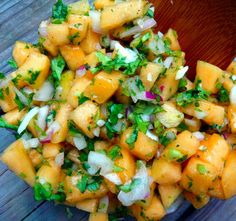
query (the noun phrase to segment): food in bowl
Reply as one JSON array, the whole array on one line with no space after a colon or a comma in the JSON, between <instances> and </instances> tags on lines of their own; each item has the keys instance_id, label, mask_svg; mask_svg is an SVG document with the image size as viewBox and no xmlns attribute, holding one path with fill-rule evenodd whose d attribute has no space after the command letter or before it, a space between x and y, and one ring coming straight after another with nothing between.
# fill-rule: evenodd
<instances>
[{"instance_id":1,"label":"food in bowl","mask_svg":"<svg viewBox=\"0 0 236 221\"><path fill-rule=\"evenodd\" d=\"M226 71L204 61L198 61L194 83L187 78L188 67L185 63L185 54L181 49L176 31L170 29L164 34L160 32L154 33L155 22L153 6L146 1L137 0L127 1L96 0L93 7L85 0L66 5L62 1L58 0L53 7L51 18L40 23L38 45L17 41L13 50L13 59L8 63L16 69L9 75L0 74L0 106L4 113L0 119L0 127L13 130L17 138L2 154L1 159L13 172L34 188L35 200L51 200L81 209L91 213L89 220L114 220L128 214L133 216L138 220L159 220L167 214L173 212L180 206L184 196L196 208L200 208L207 204L211 197L226 199L236 195L235 181L236 153L234 149L236 142L236 60L232 61Z\"/></svg>"}]
</instances>

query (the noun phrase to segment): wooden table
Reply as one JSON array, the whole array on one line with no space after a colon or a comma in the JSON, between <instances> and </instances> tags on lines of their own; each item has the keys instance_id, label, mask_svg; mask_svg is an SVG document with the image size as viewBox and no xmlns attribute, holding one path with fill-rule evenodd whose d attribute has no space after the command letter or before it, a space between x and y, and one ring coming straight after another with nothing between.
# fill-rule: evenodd
<instances>
[{"instance_id":1,"label":"wooden table","mask_svg":"<svg viewBox=\"0 0 236 221\"><path fill-rule=\"evenodd\" d=\"M32 42L36 42L37 36L37 28L40 21L47 18L51 13L51 7L54 1L50 0L0 0L0 71L8 74L11 70L7 63L11 56L12 46L17 39ZM18 221L22 220L29 221L63 221L68 220L66 211L66 207L59 205L55 205L51 202L35 202L33 198L33 190L6 168L6 166L0 163L0 221ZM236 220L236 197L227 201L212 200L205 208L197 211L186 202L177 212L168 216L163 220L167 221L173 221L177 220L182 221L232 221ZM8 131L0 128L0 153L14 140L14 136ZM70 209L74 216L69 220L83 221L87 220L87 214L76 209ZM236 1L232 0L232 6L236 6ZM202 4L208 0L199 0ZM68 0L67 2L71 2L74 0ZM234 40L236 37L234 34ZM183 0L187 2L188 0Z\"/></svg>"}]
</instances>

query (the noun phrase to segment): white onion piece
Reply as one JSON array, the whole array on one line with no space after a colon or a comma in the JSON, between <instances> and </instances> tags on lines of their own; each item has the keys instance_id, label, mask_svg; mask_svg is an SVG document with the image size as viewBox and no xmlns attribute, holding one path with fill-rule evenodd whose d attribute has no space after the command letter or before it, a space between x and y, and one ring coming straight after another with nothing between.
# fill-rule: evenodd
<instances>
[{"instance_id":1,"label":"white onion piece","mask_svg":"<svg viewBox=\"0 0 236 221\"><path fill-rule=\"evenodd\" d=\"M12 75L6 75L8 76L4 76L6 77L0 81L0 89L5 87L9 85L9 83L12 79L13 78Z\"/></svg>"},{"instance_id":2,"label":"white onion piece","mask_svg":"<svg viewBox=\"0 0 236 221\"><path fill-rule=\"evenodd\" d=\"M113 161L105 155L104 154L93 151L90 151L88 155L88 163L90 166L89 170L88 168L88 173L92 175L93 175L100 169L101 169L100 172L101 175L105 175L112 172L113 170Z\"/></svg>"},{"instance_id":3,"label":"white onion piece","mask_svg":"<svg viewBox=\"0 0 236 221\"><path fill-rule=\"evenodd\" d=\"M171 65L174 59L173 57L167 57L164 62L163 65L164 63L165 68L170 68Z\"/></svg>"},{"instance_id":4,"label":"white onion piece","mask_svg":"<svg viewBox=\"0 0 236 221\"><path fill-rule=\"evenodd\" d=\"M118 175L116 174L118 173L110 173L103 175L103 176L111 182L116 185L121 185L122 183Z\"/></svg>"},{"instance_id":5,"label":"white onion piece","mask_svg":"<svg viewBox=\"0 0 236 221\"><path fill-rule=\"evenodd\" d=\"M45 81L41 88L36 92L33 98L34 99L32 100L45 102L51 100L53 98L54 88L52 84L48 81Z\"/></svg>"},{"instance_id":6,"label":"white onion piece","mask_svg":"<svg viewBox=\"0 0 236 221\"><path fill-rule=\"evenodd\" d=\"M50 21L48 20L44 20L46 21L42 21L39 26L38 30L39 34L43 37L47 37L48 34L47 29L48 24L49 26Z\"/></svg>"},{"instance_id":7,"label":"white onion piece","mask_svg":"<svg viewBox=\"0 0 236 221\"><path fill-rule=\"evenodd\" d=\"M197 121L190 119L184 119L184 123L188 126L196 127L197 125Z\"/></svg>"},{"instance_id":8,"label":"white onion piece","mask_svg":"<svg viewBox=\"0 0 236 221\"><path fill-rule=\"evenodd\" d=\"M26 106L28 106L28 100L26 96L19 90L15 87L13 87L13 89L18 97L19 97L20 101Z\"/></svg>"},{"instance_id":9,"label":"white onion piece","mask_svg":"<svg viewBox=\"0 0 236 221\"><path fill-rule=\"evenodd\" d=\"M34 92L33 90L27 87L24 87L23 90L24 93L28 95L29 95Z\"/></svg>"},{"instance_id":10,"label":"white onion piece","mask_svg":"<svg viewBox=\"0 0 236 221\"><path fill-rule=\"evenodd\" d=\"M42 107L39 109L39 111L37 121L37 125L44 131L46 128L46 123L47 125L46 120L47 116L49 112L49 106L47 105Z\"/></svg>"},{"instance_id":11,"label":"white onion piece","mask_svg":"<svg viewBox=\"0 0 236 221\"><path fill-rule=\"evenodd\" d=\"M37 148L40 144L40 143L38 138L34 138L27 140L27 142L30 148Z\"/></svg>"},{"instance_id":12,"label":"white onion piece","mask_svg":"<svg viewBox=\"0 0 236 221\"><path fill-rule=\"evenodd\" d=\"M21 136L21 139L28 140L32 138L32 135L30 133L26 132Z\"/></svg>"},{"instance_id":13,"label":"white onion piece","mask_svg":"<svg viewBox=\"0 0 236 221\"><path fill-rule=\"evenodd\" d=\"M78 67L80 68L76 70L76 75L79 77L83 77L86 73L86 69L84 65L80 67Z\"/></svg>"},{"instance_id":14,"label":"white onion piece","mask_svg":"<svg viewBox=\"0 0 236 221\"><path fill-rule=\"evenodd\" d=\"M200 141L204 140L205 136L204 134L198 131L191 133Z\"/></svg>"},{"instance_id":15,"label":"white onion piece","mask_svg":"<svg viewBox=\"0 0 236 221\"><path fill-rule=\"evenodd\" d=\"M230 93L230 97L229 95L230 99L230 103L234 105L235 103L236 105L236 85L234 85L231 90Z\"/></svg>"},{"instance_id":16,"label":"white onion piece","mask_svg":"<svg viewBox=\"0 0 236 221\"><path fill-rule=\"evenodd\" d=\"M158 136L157 136L154 134L149 130L147 130L146 135L151 139L158 142L159 139Z\"/></svg>"},{"instance_id":17,"label":"white onion piece","mask_svg":"<svg viewBox=\"0 0 236 221\"><path fill-rule=\"evenodd\" d=\"M53 135L55 133L60 130L61 126L59 122L58 121L54 121L48 128L46 132L46 136L39 137L41 138L39 139L43 142L50 142Z\"/></svg>"},{"instance_id":18,"label":"white onion piece","mask_svg":"<svg viewBox=\"0 0 236 221\"><path fill-rule=\"evenodd\" d=\"M195 115L197 119L204 119L207 115L207 113L203 111L201 111L195 110Z\"/></svg>"},{"instance_id":19,"label":"white onion piece","mask_svg":"<svg viewBox=\"0 0 236 221\"><path fill-rule=\"evenodd\" d=\"M156 25L156 21L152 18L149 19L145 20L147 21L144 21L142 29L139 25L133 27L128 30L123 32L120 34L120 38L123 38L137 34L153 27Z\"/></svg>"},{"instance_id":20,"label":"white onion piece","mask_svg":"<svg viewBox=\"0 0 236 221\"><path fill-rule=\"evenodd\" d=\"M234 57L233 61L236 62L236 57Z\"/></svg>"},{"instance_id":21,"label":"white onion piece","mask_svg":"<svg viewBox=\"0 0 236 221\"><path fill-rule=\"evenodd\" d=\"M92 20L92 30L97 33L102 33L101 26L100 27L100 22L101 12L97 11L89 11L89 15Z\"/></svg>"},{"instance_id":22,"label":"white onion piece","mask_svg":"<svg viewBox=\"0 0 236 221\"><path fill-rule=\"evenodd\" d=\"M165 35L161 32L159 30L157 34L160 39L162 39L164 36Z\"/></svg>"},{"instance_id":23,"label":"white onion piece","mask_svg":"<svg viewBox=\"0 0 236 221\"><path fill-rule=\"evenodd\" d=\"M64 89L60 86L59 86L57 87L56 88L55 98L58 100L59 100L62 94L63 90Z\"/></svg>"},{"instance_id":24,"label":"white onion piece","mask_svg":"<svg viewBox=\"0 0 236 221\"><path fill-rule=\"evenodd\" d=\"M120 132L122 129L124 124L123 121L118 121L117 124L116 124L113 126L112 127L116 132Z\"/></svg>"},{"instance_id":25,"label":"white onion piece","mask_svg":"<svg viewBox=\"0 0 236 221\"><path fill-rule=\"evenodd\" d=\"M104 197L100 199L98 208L98 212L103 213L107 213L109 204L109 197L108 196L104 196Z\"/></svg>"},{"instance_id":26,"label":"white onion piece","mask_svg":"<svg viewBox=\"0 0 236 221\"><path fill-rule=\"evenodd\" d=\"M101 119L97 121L97 125L100 127L104 126L106 122L103 120Z\"/></svg>"},{"instance_id":27,"label":"white onion piece","mask_svg":"<svg viewBox=\"0 0 236 221\"><path fill-rule=\"evenodd\" d=\"M93 130L93 134L95 137L99 137L100 133L100 128L98 127Z\"/></svg>"},{"instance_id":28,"label":"white onion piece","mask_svg":"<svg viewBox=\"0 0 236 221\"><path fill-rule=\"evenodd\" d=\"M175 79L178 80L184 77L187 72L189 68L188 66L184 66L186 67L181 67L180 70L177 71Z\"/></svg>"},{"instance_id":29,"label":"white onion piece","mask_svg":"<svg viewBox=\"0 0 236 221\"><path fill-rule=\"evenodd\" d=\"M150 73L148 73L147 76L147 81L148 81L152 82L153 80L152 74Z\"/></svg>"},{"instance_id":30,"label":"white onion piece","mask_svg":"<svg viewBox=\"0 0 236 221\"><path fill-rule=\"evenodd\" d=\"M32 119L33 119L35 115L37 115L39 111L39 107L35 107L31 109L24 117L17 131L19 135L20 134L27 128L27 127L31 120Z\"/></svg>"},{"instance_id":31,"label":"white onion piece","mask_svg":"<svg viewBox=\"0 0 236 221\"><path fill-rule=\"evenodd\" d=\"M175 212L180 206L184 201L184 198L182 194L173 202L175 203L171 203L173 204L166 210L167 215L168 214Z\"/></svg>"},{"instance_id":32,"label":"white onion piece","mask_svg":"<svg viewBox=\"0 0 236 221\"><path fill-rule=\"evenodd\" d=\"M118 41L115 41L114 45L114 49L118 51L120 55L123 55L121 56L125 57L125 62L128 63L134 62L137 58L138 58L137 53L132 50L128 48L123 47ZM114 42L113 40L112 42Z\"/></svg>"},{"instance_id":33,"label":"white onion piece","mask_svg":"<svg viewBox=\"0 0 236 221\"><path fill-rule=\"evenodd\" d=\"M73 141L75 146L78 150L82 150L86 148L87 147L87 143L84 136L79 134L75 137L73 137Z\"/></svg>"},{"instance_id":34,"label":"white onion piece","mask_svg":"<svg viewBox=\"0 0 236 221\"><path fill-rule=\"evenodd\" d=\"M55 158L55 161L56 165L60 166L61 167L64 163L64 152L60 152L62 153L57 154Z\"/></svg>"},{"instance_id":35,"label":"white onion piece","mask_svg":"<svg viewBox=\"0 0 236 221\"><path fill-rule=\"evenodd\" d=\"M150 195L150 191L149 178L147 170L145 164L141 161L139 161L139 168L136 173L133 179L139 179L140 183L133 187L133 188L131 191L126 193L127 192L120 191L118 195L118 198L121 203L125 206L130 206L134 203L139 200L143 200L149 197Z\"/></svg>"},{"instance_id":36,"label":"white onion piece","mask_svg":"<svg viewBox=\"0 0 236 221\"><path fill-rule=\"evenodd\" d=\"M146 114L142 114L141 116L142 120L147 122L150 121L150 117L151 115Z\"/></svg>"},{"instance_id":37,"label":"white onion piece","mask_svg":"<svg viewBox=\"0 0 236 221\"><path fill-rule=\"evenodd\" d=\"M160 54L161 52L161 54L165 52L165 45L163 40L162 39L158 39L157 43L157 47Z\"/></svg>"}]
</instances>

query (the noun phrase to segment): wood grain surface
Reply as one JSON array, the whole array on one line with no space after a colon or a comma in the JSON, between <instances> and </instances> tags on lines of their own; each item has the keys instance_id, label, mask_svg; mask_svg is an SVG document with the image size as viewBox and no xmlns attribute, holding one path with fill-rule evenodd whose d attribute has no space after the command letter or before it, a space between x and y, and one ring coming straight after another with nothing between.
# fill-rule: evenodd
<instances>
[{"instance_id":1,"label":"wood grain surface","mask_svg":"<svg viewBox=\"0 0 236 221\"><path fill-rule=\"evenodd\" d=\"M166 31L168 27L175 28L178 32L180 42L186 54L187 62L191 67L191 74L194 74L196 61L198 59L206 60L220 66L221 68L225 68L230 61L236 54L236 0L159 0L161 1L152 0L158 7L155 16L158 22L157 30ZM11 52L14 42L18 39L31 42L36 42L37 38L37 28L40 21L50 16L53 0L0 0L0 71L9 74L11 70L7 63L11 56ZM22 220L33 221L64 221L68 220L65 206L57 205L47 202L34 202L32 189L8 170L6 166L0 163L0 220L9 221L18 221ZM212 200L205 208L197 211L186 202L181 206L176 213L167 216L163 221L236 221L236 197L227 201ZM0 153L15 139L10 131L0 129ZM87 220L87 214L76 209L70 209L74 216L69 220L82 221ZM64 2L73 2L73 0L68 0Z\"/></svg>"}]
</instances>

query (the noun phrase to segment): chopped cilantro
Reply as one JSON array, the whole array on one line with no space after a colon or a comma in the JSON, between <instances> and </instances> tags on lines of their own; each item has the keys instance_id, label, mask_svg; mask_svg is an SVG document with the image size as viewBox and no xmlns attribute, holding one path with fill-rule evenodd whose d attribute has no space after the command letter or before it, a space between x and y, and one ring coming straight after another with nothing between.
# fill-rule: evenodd
<instances>
[{"instance_id":1,"label":"chopped cilantro","mask_svg":"<svg viewBox=\"0 0 236 221\"><path fill-rule=\"evenodd\" d=\"M139 49L143 47L144 46L143 44L150 39L151 35L149 31L148 33L147 33L142 36L140 36L134 39L130 44L131 47Z\"/></svg>"},{"instance_id":2,"label":"chopped cilantro","mask_svg":"<svg viewBox=\"0 0 236 221\"><path fill-rule=\"evenodd\" d=\"M202 175L206 174L208 171L205 166L201 164L197 164L197 171Z\"/></svg>"},{"instance_id":3,"label":"chopped cilantro","mask_svg":"<svg viewBox=\"0 0 236 221\"><path fill-rule=\"evenodd\" d=\"M58 0L56 4L54 4L52 11L52 19L53 17L52 23L55 24L60 24L65 21L67 20L68 12L68 6L63 3L63 0Z\"/></svg>"},{"instance_id":4,"label":"chopped cilantro","mask_svg":"<svg viewBox=\"0 0 236 221\"><path fill-rule=\"evenodd\" d=\"M25 173L22 172L18 175L23 179L25 179L27 177Z\"/></svg>"},{"instance_id":5,"label":"chopped cilantro","mask_svg":"<svg viewBox=\"0 0 236 221\"><path fill-rule=\"evenodd\" d=\"M132 147L133 147L133 146L136 141L138 137L138 128L136 127L134 127L131 134L129 136L126 140L126 143Z\"/></svg>"},{"instance_id":6,"label":"chopped cilantro","mask_svg":"<svg viewBox=\"0 0 236 221\"><path fill-rule=\"evenodd\" d=\"M0 92L0 99L3 100L4 100L4 98L3 89L1 87Z\"/></svg>"},{"instance_id":7,"label":"chopped cilantro","mask_svg":"<svg viewBox=\"0 0 236 221\"><path fill-rule=\"evenodd\" d=\"M222 84L218 82L216 85L216 88L220 90L218 91L217 95L217 99L221 102L229 102L229 92L224 88Z\"/></svg>"},{"instance_id":8,"label":"chopped cilantro","mask_svg":"<svg viewBox=\"0 0 236 221\"><path fill-rule=\"evenodd\" d=\"M144 87L143 83L139 77L140 76L136 76L135 81L137 87L138 87L140 91L145 91L145 87Z\"/></svg>"},{"instance_id":9,"label":"chopped cilantro","mask_svg":"<svg viewBox=\"0 0 236 221\"><path fill-rule=\"evenodd\" d=\"M52 74L53 80L55 87L58 87L61 79L61 75L64 69L66 64L64 58L60 55L56 56L58 57L52 59L51 64Z\"/></svg>"},{"instance_id":10,"label":"chopped cilantro","mask_svg":"<svg viewBox=\"0 0 236 221\"><path fill-rule=\"evenodd\" d=\"M88 99L89 101L89 98L85 96L84 97L84 93L81 93L78 97L78 101L79 105L80 105L87 101Z\"/></svg>"},{"instance_id":11,"label":"chopped cilantro","mask_svg":"<svg viewBox=\"0 0 236 221\"><path fill-rule=\"evenodd\" d=\"M28 73L29 77L25 79L29 84L35 84L35 82L37 79L40 73L40 71L34 71L31 69L27 71L29 72Z\"/></svg>"},{"instance_id":12,"label":"chopped cilantro","mask_svg":"<svg viewBox=\"0 0 236 221\"><path fill-rule=\"evenodd\" d=\"M113 172L120 172L124 171L124 168L122 167L120 167L116 165L114 165L113 168Z\"/></svg>"},{"instance_id":13,"label":"chopped cilantro","mask_svg":"<svg viewBox=\"0 0 236 221\"><path fill-rule=\"evenodd\" d=\"M159 135L159 139L160 143L164 146L166 146L176 138L176 136L174 132L170 131L165 131L163 134Z\"/></svg>"},{"instance_id":14,"label":"chopped cilantro","mask_svg":"<svg viewBox=\"0 0 236 221\"><path fill-rule=\"evenodd\" d=\"M73 40L79 37L79 35L80 37L79 32L77 32L69 36L68 37L68 38L70 41L71 42L75 41Z\"/></svg>"},{"instance_id":15,"label":"chopped cilantro","mask_svg":"<svg viewBox=\"0 0 236 221\"><path fill-rule=\"evenodd\" d=\"M171 160L178 160L182 158L183 156L183 155L179 150L172 148L170 148L168 152L168 155Z\"/></svg>"},{"instance_id":16,"label":"chopped cilantro","mask_svg":"<svg viewBox=\"0 0 236 221\"><path fill-rule=\"evenodd\" d=\"M20 110L24 109L25 106L21 101L18 96L19 95L15 95L15 99L14 100L17 105L19 110L22 111Z\"/></svg>"},{"instance_id":17,"label":"chopped cilantro","mask_svg":"<svg viewBox=\"0 0 236 221\"><path fill-rule=\"evenodd\" d=\"M178 85L178 91L182 92L185 91L186 91L187 87L186 89L187 84L187 80L185 78L181 78Z\"/></svg>"},{"instance_id":18,"label":"chopped cilantro","mask_svg":"<svg viewBox=\"0 0 236 221\"><path fill-rule=\"evenodd\" d=\"M81 193L83 193L87 190L91 192L95 192L96 191L99 189L102 182L102 179L98 176L92 176L94 177L84 174L83 174L81 179L78 181L77 185L76 185L78 189L79 189Z\"/></svg>"},{"instance_id":19,"label":"chopped cilantro","mask_svg":"<svg viewBox=\"0 0 236 221\"><path fill-rule=\"evenodd\" d=\"M1 71L0 74L0 80L5 78L5 76Z\"/></svg>"},{"instance_id":20,"label":"chopped cilantro","mask_svg":"<svg viewBox=\"0 0 236 221\"><path fill-rule=\"evenodd\" d=\"M16 62L12 57L8 62L8 66L9 64L12 68L17 69L18 67Z\"/></svg>"},{"instance_id":21,"label":"chopped cilantro","mask_svg":"<svg viewBox=\"0 0 236 221\"><path fill-rule=\"evenodd\" d=\"M46 200L48 201L55 200L59 202L64 202L66 197L65 193L64 192L64 187L63 185L59 185L59 187L56 193L54 193L52 186L50 183L46 183L42 184L38 182L36 182L34 186L34 194L35 200L39 201L42 200Z\"/></svg>"},{"instance_id":22,"label":"chopped cilantro","mask_svg":"<svg viewBox=\"0 0 236 221\"><path fill-rule=\"evenodd\" d=\"M150 7L147 12L147 16L148 16L152 18L154 18L154 12Z\"/></svg>"},{"instance_id":23,"label":"chopped cilantro","mask_svg":"<svg viewBox=\"0 0 236 221\"><path fill-rule=\"evenodd\" d=\"M176 101L177 105L184 107L188 106L189 105L194 103L195 105L199 103L197 102L200 100L207 100L209 96L209 92L205 91L200 85L200 82L202 81L197 81L196 86L195 88L184 92L179 93L176 97Z\"/></svg>"},{"instance_id":24,"label":"chopped cilantro","mask_svg":"<svg viewBox=\"0 0 236 221\"><path fill-rule=\"evenodd\" d=\"M82 180L79 180L76 186L80 191L82 193L84 193L86 190L87 183L89 179L90 178L86 175L83 175L81 179Z\"/></svg>"},{"instance_id":25,"label":"chopped cilantro","mask_svg":"<svg viewBox=\"0 0 236 221\"><path fill-rule=\"evenodd\" d=\"M127 193L129 192L134 188L141 183L141 180L137 178L135 180L134 178L130 184L127 184L119 186L119 189L124 192Z\"/></svg>"},{"instance_id":26,"label":"chopped cilantro","mask_svg":"<svg viewBox=\"0 0 236 221\"><path fill-rule=\"evenodd\" d=\"M146 60L143 55L139 54L138 53L138 57L135 61L128 63L126 62L126 58L121 55L118 52L113 60L112 58L111 58L107 56L100 52L96 52L96 55L99 61L99 64L95 67L90 69L92 73L96 73L99 71L103 70L107 72L111 72L112 70L116 70L116 71L120 70L126 75L133 75L139 66L140 67L146 65Z\"/></svg>"},{"instance_id":27,"label":"chopped cilantro","mask_svg":"<svg viewBox=\"0 0 236 221\"><path fill-rule=\"evenodd\" d=\"M109 158L113 160L113 161L118 158L122 157L122 155L120 151L121 151L121 150L120 146L116 145L110 149L107 154Z\"/></svg>"}]
</instances>

